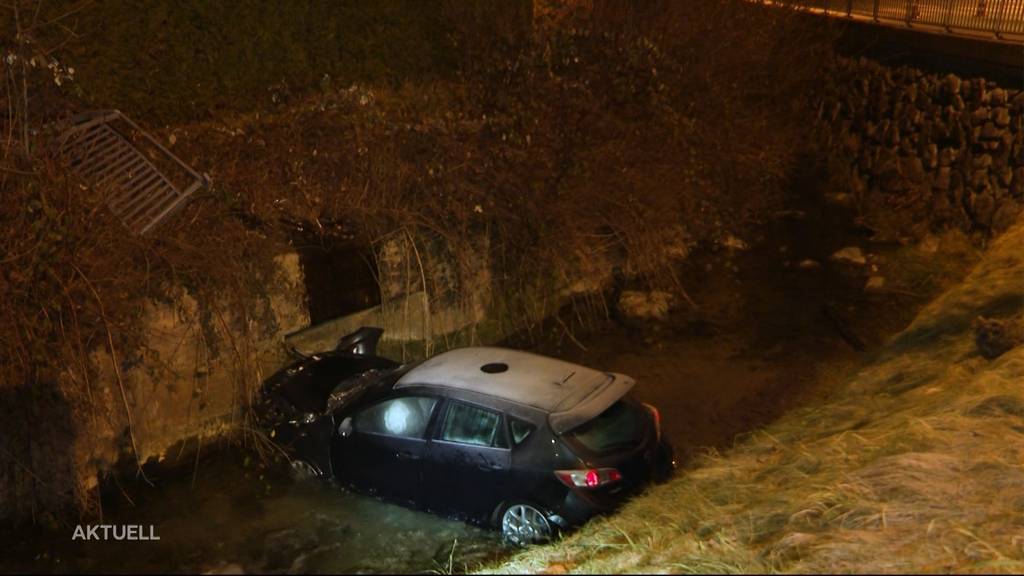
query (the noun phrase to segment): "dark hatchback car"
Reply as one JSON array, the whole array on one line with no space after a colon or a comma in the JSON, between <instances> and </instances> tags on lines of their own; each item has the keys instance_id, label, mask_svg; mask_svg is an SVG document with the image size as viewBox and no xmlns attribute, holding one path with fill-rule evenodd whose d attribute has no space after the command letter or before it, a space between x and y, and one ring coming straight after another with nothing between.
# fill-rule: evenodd
<instances>
[{"instance_id":1,"label":"dark hatchback car","mask_svg":"<svg viewBox=\"0 0 1024 576\"><path fill-rule=\"evenodd\" d=\"M595 514L610 511L647 482L668 477L674 466L671 445L662 437L658 409L630 397L633 379L542 356L504 348L476 347L451 350L414 365L401 365L374 353L381 330L365 328L340 340L337 350L304 358L275 374L265 383L262 411L277 441L294 455L293 466L298 472L333 479L355 490L406 505L500 529L510 543L522 545L547 539L556 531L580 525Z\"/></svg>"}]
</instances>

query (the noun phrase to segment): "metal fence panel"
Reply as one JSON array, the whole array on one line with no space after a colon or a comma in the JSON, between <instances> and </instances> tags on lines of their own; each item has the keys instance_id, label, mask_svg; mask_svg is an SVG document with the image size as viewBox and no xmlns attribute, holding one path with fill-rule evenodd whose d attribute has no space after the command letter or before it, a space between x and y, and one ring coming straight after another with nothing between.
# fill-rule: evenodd
<instances>
[{"instance_id":1,"label":"metal fence panel","mask_svg":"<svg viewBox=\"0 0 1024 576\"><path fill-rule=\"evenodd\" d=\"M77 176L91 186L106 192L106 204L133 233L146 234L183 206L195 192L208 183L205 177L195 171L121 113L114 110L88 113L74 118L58 137L57 146L58 153Z\"/></svg>"}]
</instances>

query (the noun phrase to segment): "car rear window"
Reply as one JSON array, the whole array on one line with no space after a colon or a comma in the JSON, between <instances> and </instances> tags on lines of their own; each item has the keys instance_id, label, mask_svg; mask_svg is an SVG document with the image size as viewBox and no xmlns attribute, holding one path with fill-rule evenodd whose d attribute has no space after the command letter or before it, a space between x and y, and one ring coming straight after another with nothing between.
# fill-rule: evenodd
<instances>
[{"instance_id":1,"label":"car rear window","mask_svg":"<svg viewBox=\"0 0 1024 576\"><path fill-rule=\"evenodd\" d=\"M564 434L568 438L581 445L590 452L599 453L605 453L633 446L641 440L643 433L643 417L642 408L635 403L620 400L593 419Z\"/></svg>"}]
</instances>

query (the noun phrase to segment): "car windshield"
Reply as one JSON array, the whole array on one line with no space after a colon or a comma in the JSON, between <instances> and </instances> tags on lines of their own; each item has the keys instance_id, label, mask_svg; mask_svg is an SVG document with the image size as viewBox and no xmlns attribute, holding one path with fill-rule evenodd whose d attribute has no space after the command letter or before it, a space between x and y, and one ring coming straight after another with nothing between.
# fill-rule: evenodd
<instances>
[{"instance_id":1,"label":"car windshield","mask_svg":"<svg viewBox=\"0 0 1024 576\"><path fill-rule=\"evenodd\" d=\"M578 443L591 452L598 453L605 453L618 449L635 445L640 441L643 431L643 419L642 408L634 403L623 400L619 400L595 418L566 433L564 436Z\"/></svg>"}]
</instances>

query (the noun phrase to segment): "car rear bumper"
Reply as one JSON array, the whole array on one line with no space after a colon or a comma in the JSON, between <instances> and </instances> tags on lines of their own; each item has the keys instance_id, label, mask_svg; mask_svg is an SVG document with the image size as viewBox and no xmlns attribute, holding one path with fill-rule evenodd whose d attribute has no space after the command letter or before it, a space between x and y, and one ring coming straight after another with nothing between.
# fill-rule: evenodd
<instances>
[{"instance_id":1,"label":"car rear bumper","mask_svg":"<svg viewBox=\"0 0 1024 576\"><path fill-rule=\"evenodd\" d=\"M650 458L646 459L642 475L627 483L623 483L600 489L572 489L568 491L563 502L554 512L549 519L564 529L583 524L595 515L612 512L651 481L664 481L670 477L675 467L673 446L666 441L661 441L651 452Z\"/></svg>"}]
</instances>

